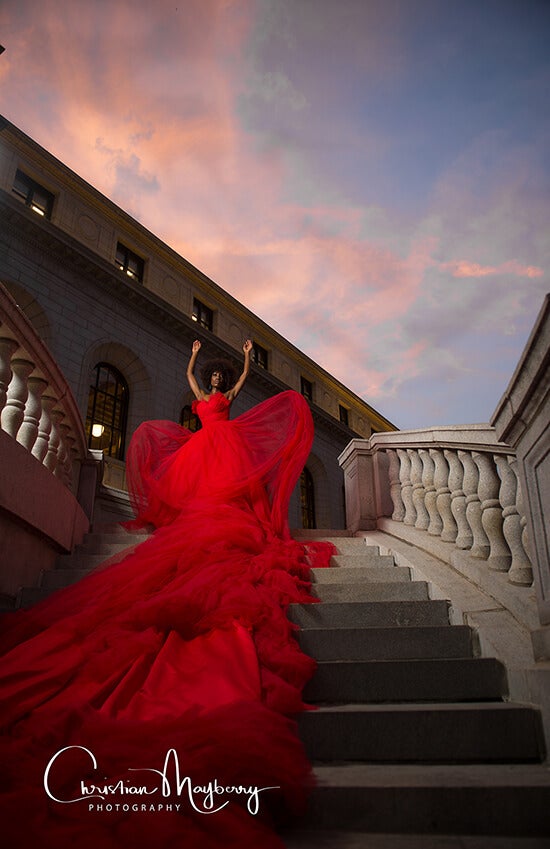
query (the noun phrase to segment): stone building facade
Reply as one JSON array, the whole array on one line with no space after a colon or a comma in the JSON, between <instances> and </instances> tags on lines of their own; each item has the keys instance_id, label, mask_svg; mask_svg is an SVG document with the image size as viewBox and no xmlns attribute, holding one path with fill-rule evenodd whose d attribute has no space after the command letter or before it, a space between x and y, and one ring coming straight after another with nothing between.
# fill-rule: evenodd
<instances>
[{"instance_id":1,"label":"stone building facade","mask_svg":"<svg viewBox=\"0 0 550 849\"><path fill-rule=\"evenodd\" d=\"M103 449L105 456L104 484L114 495L125 492L124 451L135 428L146 419L171 419L194 427L185 372L193 339L201 338L205 357L222 356L241 366L243 340L252 337L256 355L250 378L234 406L233 416L270 396L289 388L303 393L310 403L315 425L315 442L302 479L292 499L290 519L292 527L345 527L343 480L337 457L353 437L367 438L374 432L396 430L391 423L168 246L4 118L0 121L0 279L45 343L70 386L87 427L90 449Z\"/></svg>"}]
</instances>

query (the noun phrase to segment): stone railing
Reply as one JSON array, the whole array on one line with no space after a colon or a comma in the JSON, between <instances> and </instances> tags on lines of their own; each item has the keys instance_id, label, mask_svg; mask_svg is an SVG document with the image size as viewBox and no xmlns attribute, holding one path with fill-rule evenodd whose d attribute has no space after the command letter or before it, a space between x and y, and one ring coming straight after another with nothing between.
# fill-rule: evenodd
<instances>
[{"instance_id":1,"label":"stone railing","mask_svg":"<svg viewBox=\"0 0 550 849\"><path fill-rule=\"evenodd\" d=\"M369 440L353 440L339 458L345 475L347 523L349 529L355 531L377 529L382 518L387 517L454 546L485 562L488 569L507 573L509 583L529 587L533 581L533 571L527 551L526 524L514 450L497 440L494 429L487 425L476 425L374 434Z\"/></svg>"},{"instance_id":2,"label":"stone railing","mask_svg":"<svg viewBox=\"0 0 550 849\"><path fill-rule=\"evenodd\" d=\"M16 599L20 586L35 586L41 572L53 567L60 553L72 551L88 530L93 513L97 480L100 470L98 461L88 452L83 422L73 394L58 366L26 317L4 287L0 285L0 537L0 598L3 604L10 604Z\"/></svg>"},{"instance_id":3,"label":"stone railing","mask_svg":"<svg viewBox=\"0 0 550 849\"><path fill-rule=\"evenodd\" d=\"M25 316L3 286L0 286L0 428L19 443L69 488L76 489L79 482L73 470L74 465L88 456L85 431L77 404L63 375L48 350L37 335Z\"/></svg>"}]
</instances>

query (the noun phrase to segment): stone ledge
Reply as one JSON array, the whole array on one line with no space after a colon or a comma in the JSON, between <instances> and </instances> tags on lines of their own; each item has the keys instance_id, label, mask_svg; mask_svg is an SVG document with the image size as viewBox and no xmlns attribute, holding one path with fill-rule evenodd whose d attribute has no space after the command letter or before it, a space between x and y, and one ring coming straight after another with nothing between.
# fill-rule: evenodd
<instances>
[{"instance_id":1,"label":"stone ledge","mask_svg":"<svg viewBox=\"0 0 550 849\"><path fill-rule=\"evenodd\" d=\"M381 518L378 523L378 529L434 558L450 567L449 578L452 573L462 576L477 593L481 592L488 600L487 609L505 608L523 629L531 631L541 627L537 614L536 595L534 587L522 587L509 583L506 572L499 572L489 568L486 561L472 556L467 550L460 550L451 542L444 542L438 537L429 535L425 532L391 519Z\"/></svg>"}]
</instances>

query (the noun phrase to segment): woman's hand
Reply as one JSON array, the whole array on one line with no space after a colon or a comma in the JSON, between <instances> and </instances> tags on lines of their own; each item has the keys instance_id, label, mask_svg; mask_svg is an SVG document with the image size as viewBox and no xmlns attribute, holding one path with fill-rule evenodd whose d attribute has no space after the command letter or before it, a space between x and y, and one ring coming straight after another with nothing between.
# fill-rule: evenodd
<instances>
[{"instance_id":1,"label":"woman's hand","mask_svg":"<svg viewBox=\"0 0 550 849\"><path fill-rule=\"evenodd\" d=\"M243 351L245 354L249 354L252 350L253 345L251 340L249 339L248 339L244 342L243 347Z\"/></svg>"},{"instance_id":2,"label":"woman's hand","mask_svg":"<svg viewBox=\"0 0 550 849\"><path fill-rule=\"evenodd\" d=\"M192 353L187 368L186 374L189 385L193 393L198 400L202 400L203 394L194 375L194 369L200 348L202 343L198 340L194 340L192 347Z\"/></svg>"}]
</instances>

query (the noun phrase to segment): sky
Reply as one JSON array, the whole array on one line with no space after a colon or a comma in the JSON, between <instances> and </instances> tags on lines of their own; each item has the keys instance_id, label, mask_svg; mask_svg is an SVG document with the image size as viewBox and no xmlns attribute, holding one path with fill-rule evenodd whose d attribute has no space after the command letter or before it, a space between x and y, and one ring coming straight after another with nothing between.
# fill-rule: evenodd
<instances>
[{"instance_id":1,"label":"sky","mask_svg":"<svg viewBox=\"0 0 550 849\"><path fill-rule=\"evenodd\" d=\"M0 0L0 113L135 218L401 429L487 422L505 391L550 285L550 112L550 3L545 0L154 0Z\"/></svg>"}]
</instances>

